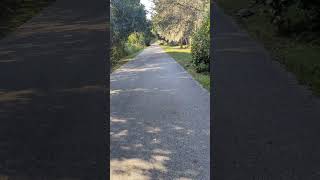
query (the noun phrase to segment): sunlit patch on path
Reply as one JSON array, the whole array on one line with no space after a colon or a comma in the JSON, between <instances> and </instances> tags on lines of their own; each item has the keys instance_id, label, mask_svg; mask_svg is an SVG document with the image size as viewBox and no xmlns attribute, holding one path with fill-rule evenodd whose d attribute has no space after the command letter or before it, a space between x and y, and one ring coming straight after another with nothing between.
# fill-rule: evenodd
<instances>
[{"instance_id":1,"label":"sunlit patch on path","mask_svg":"<svg viewBox=\"0 0 320 180\"><path fill-rule=\"evenodd\" d=\"M111 179L145 180L154 179L209 179L209 129L210 125L209 106L209 94L205 89L201 88L181 66L157 45L153 45L147 48L132 61L126 64L121 68L113 72L110 77L111 85L110 93L111 105L110 135L111 139L110 150L110 169Z\"/></svg>"}]
</instances>

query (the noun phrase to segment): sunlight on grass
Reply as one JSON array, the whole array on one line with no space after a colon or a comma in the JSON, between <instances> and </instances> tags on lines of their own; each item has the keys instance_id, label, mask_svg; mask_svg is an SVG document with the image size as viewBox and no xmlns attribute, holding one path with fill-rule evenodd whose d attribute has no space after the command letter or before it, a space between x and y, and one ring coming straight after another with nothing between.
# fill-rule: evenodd
<instances>
[{"instance_id":1,"label":"sunlight on grass","mask_svg":"<svg viewBox=\"0 0 320 180\"><path fill-rule=\"evenodd\" d=\"M209 91L210 89L210 74L208 73L197 73L191 61L192 61L191 53L191 49L185 48L180 48L180 46L161 46L164 50L167 53L171 56L183 67L192 75L194 79L198 81L201 85Z\"/></svg>"}]
</instances>

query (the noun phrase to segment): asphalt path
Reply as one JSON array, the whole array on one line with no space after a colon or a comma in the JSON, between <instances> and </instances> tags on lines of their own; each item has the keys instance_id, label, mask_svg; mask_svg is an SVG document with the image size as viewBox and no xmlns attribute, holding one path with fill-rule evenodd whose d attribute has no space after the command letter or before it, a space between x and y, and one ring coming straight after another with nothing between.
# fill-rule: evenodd
<instances>
[{"instance_id":1,"label":"asphalt path","mask_svg":"<svg viewBox=\"0 0 320 180\"><path fill-rule=\"evenodd\" d=\"M213 42L214 56L213 67L214 79L213 113L213 148L215 169L213 175L214 179L226 179L230 180L247 179L259 179L268 180L279 179L283 180L304 179L320 179L320 146L319 142L320 132L320 104L319 97L314 96L308 88L299 84L294 75L286 71L284 67L272 59L268 52L237 25L233 19L228 16L214 4L213 8L214 14L214 27Z\"/></svg>"},{"instance_id":2,"label":"asphalt path","mask_svg":"<svg viewBox=\"0 0 320 180\"><path fill-rule=\"evenodd\" d=\"M110 166L111 179L209 179L210 165L210 149L209 145L210 127L210 96L207 90L203 89L177 62L167 54L157 45L152 45L147 48L134 59L111 74L110 80L111 116L110 133L111 143Z\"/></svg>"},{"instance_id":3,"label":"asphalt path","mask_svg":"<svg viewBox=\"0 0 320 180\"><path fill-rule=\"evenodd\" d=\"M106 130L104 126L109 119L105 117L108 113L107 104L107 94L105 88L109 83L105 81L107 55L106 51L107 35L106 29L107 25L108 5L106 1L100 0L89 1L85 0L58 0L24 24L16 31L0 40L0 179L34 180L41 179L80 179L99 180L105 177L106 169L106 158L108 154Z\"/></svg>"}]
</instances>

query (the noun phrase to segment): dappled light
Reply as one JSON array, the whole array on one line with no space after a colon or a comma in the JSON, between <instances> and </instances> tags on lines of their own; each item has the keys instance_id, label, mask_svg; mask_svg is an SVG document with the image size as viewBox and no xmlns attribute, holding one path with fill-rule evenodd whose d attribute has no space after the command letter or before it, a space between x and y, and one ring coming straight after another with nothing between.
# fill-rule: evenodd
<instances>
[{"instance_id":1,"label":"dappled light","mask_svg":"<svg viewBox=\"0 0 320 180\"><path fill-rule=\"evenodd\" d=\"M33 90L27 90L11 91L7 92L5 91L1 91L1 88L0 91L0 102L10 102L19 101L21 102L30 100L31 98L30 96L34 95L36 92Z\"/></svg>"},{"instance_id":2,"label":"dappled light","mask_svg":"<svg viewBox=\"0 0 320 180\"><path fill-rule=\"evenodd\" d=\"M117 71L117 72L121 73L119 72L138 72L149 71L158 70L161 68L159 67L146 67L144 68L123 68Z\"/></svg>"},{"instance_id":3,"label":"dappled light","mask_svg":"<svg viewBox=\"0 0 320 180\"><path fill-rule=\"evenodd\" d=\"M127 121L128 120L115 118L110 118L110 122L113 123L126 123Z\"/></svg>"},{"instance_id":4,"label":"dappled light","mask_svg":"<svg viewBox=\"0 0 320 180\"><path fill-rule=\"evenodd\" d=\"M139 55L138 59L130 62L112 73L110 79L111 86L110 93L111 107L110 118L111 116L110 129L111 142L110 151L111 179L206 179L209 171L209 158L203 160L203 157L209 155L209 101L208 92L203 90L181 66L166 54L163 51L159 46L154 46L146 49ZM188 89L181 88L188 85ZM183 94L186 91L191 94Z\"/></svg>"},{"instance_id":5,"label":"dappled light","mask_svg":"<svg viewBox=\"0 0 320 180\"><path fill-rule=\"evenodd\" d=\"M126 136L128 136L128 130L123 130L121 131L116 133L110 132L111 138L120 138Z\"/></svg>"},{"instance_id":6,"label":"dappled light","mask_svg":"<svg viewBox=\"0 0 320 180\"><path fill-rule=\"evenodd\" d=\"M163 162L168 159L168 158L164 156L160 156L154 155L150 161L146 161L141 159L137 159L135 158L131 159L111 160L110 163L110 178L114 180L119 180L124 179L129 180L133 180L137 179L142 180L151 180L153 175L149 172L152 171L158 171L165 172L166 170L165 166L163 166Z\"/></svg>"},{"instance_id":7,"label":"dappled light","mask_svg":"<svg viewBox=\"0 0 320 180\"><path fill-rule=\"evenodd\" d=\"M121 95L121 93L125 93L127 94L140 92L143 93L141 92L148 93L153 93L155 91L162 93L165 93L169 95L169 94L174 95L172 94L176 93L176 89L166 89L152 88L148 89L144 88L136 88L132 89L122 89L110 90L110 93L111 97L117 95ZM167 78L169 77L165 77L161 76L159 78Z\"/></svg>"}]
</instances>

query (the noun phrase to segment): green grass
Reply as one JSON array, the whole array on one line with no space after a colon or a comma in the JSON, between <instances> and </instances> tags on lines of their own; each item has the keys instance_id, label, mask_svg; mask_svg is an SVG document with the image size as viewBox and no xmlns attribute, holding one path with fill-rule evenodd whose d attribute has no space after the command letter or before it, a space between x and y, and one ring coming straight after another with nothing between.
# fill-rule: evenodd
<instances>
[{"instance_id":1,"label":"green grass","mask_svg":"<svg viewBox=\"0 0 320 180\"><path fill-rule=\"evenodd\" d=\"M208 73L197 73L191 61L192 61L191 50L189 49L180 48L180 46L161 46L164 50L167 53L171 56L183 67L192 75L194 79L198 81L201 85L209 91L210 91L210 74Z\"/></svg>"},{"instance_id":2,"label":"green grass","mask_svg":"<svg viewBox=\"0 0 320 180\"><path fill-rule=\"evenodd\" d=\"M235 15L238 10L244 8L248 8L251 1L249 0L239 0L235 1L231 0L218 0L218 5L228 14L234 17L235 20L239 23L241 27L247 30L251 37L261 42L269 52L270 52L274 59L285 65L288 71L293 72L296 76L300 83L307 85L316 95L320 95L320 49L319 45L312 45L311 43L307 43L303 41L300 41L295 38L291 37L281 36L276 33L276 27L272 25L267 17L264 13L260 12L256 12L255 15L249 17L245 19L240 19Z\"/></svg>"},{"instance_id":3,"label":"green grass","mask_svg":"<svg viewBox=\"0 0 320 180\"><path fill-rule=\"evenodd\" d=\"M9 7L14 10L9 15L9 13L2 16L0 16L0 38L2 38L19 27L21 25L31 18L39 13L43 8L48 6L51 3L55 1L56 0L24 0L20 2L18 7Z\"/></svg>"},{"instance_id":4,"label":"green grass","mask_svg":"<svg viewBox=\"0 0 320 180\"><path fill-rule=\"evenodd\" d=\"M134 59L136 56L142 52L144 48L142 48L133 53L127 56L122 58L118 61L117 62L116 64L112 65L111 72L111 73L115 71L115 70L119 68L123 65Z\"/></svg>"}]
</instances>

